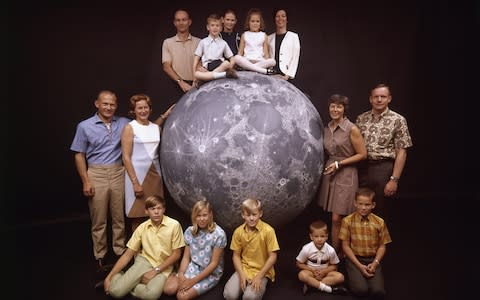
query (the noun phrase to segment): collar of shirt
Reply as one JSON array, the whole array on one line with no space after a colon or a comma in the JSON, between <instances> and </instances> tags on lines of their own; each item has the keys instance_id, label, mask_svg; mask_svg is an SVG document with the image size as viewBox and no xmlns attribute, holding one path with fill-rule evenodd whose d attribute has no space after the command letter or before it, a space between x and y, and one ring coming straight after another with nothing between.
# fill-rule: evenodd
<instances>
[{"instance_id":1,"label":"collar of shirt","mask_svg":"<svg viewBox=\"0 0 480 300\"><path fill-rule=\"evenodd\" d=\"M259 220L256 225L255 228L258 232L259 231L263 228L264 224L262 221L263 220ZM246 221L243 225L243 228L246 233L247 231L247 226Z\"/></svg>"},{"instance_id":2,"label":"collar of shirt","mask_svg":"<svg viewBox=\"0 0 480 300\"><path fill-rule=\"evenodd\" d=\"M184 40L180 39L177 33L175 36L175 41L178 42L184 42ZM192 40L192 36L190 33L185 41Z\"/></svg>"},{"instance_id":3,"label":"collar of shirt","mask_svg":"<svg viewBox=\"0 0 480 300\"><path fill-rule=\"evenodd\" d=\"M344 131L346 131L347 117L344 117L342 121L338 124L338 127ZM334 122L332 119L328 124L328 126L332 131L336 129L336 127L334 127Z\"/></svg>"},{"instance_id":4,"label":"collar of shirt","mask_svg":"<svg viewBox=\"0 0 480 300\"><path fill-rule=\"evenodd\" d=\"M371 114L372 121L373 120L379 120L385 116L385 115L389 113L389 111L390 111L388 107L379 115L374 114L374 112L372 108L370 115Z\"/></svg>"},{"instance_id":5,"label":"collar of shirt","mask_svg":"<svg viewBox=\"0 0 480 300\"><path fill-rule=\"evenodd\" d=\"M102 123L104 123L104 121L100 118L98 113L95 113L94 118L95 118L94 121L95 124ZM118 117L114 115L112 118L111 123L114 123L112 122L117 121Z\"/></svg>"},{"instance_id":6,"label":"collar of shirt","mask_svg":"<svg viewBox=\"0 0 480 300\"><path fill-rule=\"evenodd\" d=\"M207 38L208 38L208 42L210 43L215 42L220 39L222 38L219 36L216 38L215 38L211 35L209 34Z\"/></svg>"},{"instance_id":7,"label":"collar of shirt","mask_svg":"<svg viewBox=\"0 0 480 300\"><path fill-rule=\"evenodd\" d=\"M165 220L166 222L165 214L162 218L162 220L160 224L158 225L160 226L155 226L155 225L150 218L148 221L147 226L147 227L151 227L160 228L162 226L166 226Z\"/></svg>"},{"instance_id":8,"label":"collar of shirt","mask_svg":"<svg viewBox=\"0 0 480 300\"><path fill-rule=\"evenodd\" d=\"M366 216L363 216L358 213L356 213L356 216L355 221L356 221L363 225L364 224L368 224L370 221L370 214Z\"/></svg>"},{"instance_id":9,"label":"collar of shirt","mask_svg":"<svg viewBox=\"0 0 480 300\"><path fill-rule=\"evenodd\" d=\"M318 248L312 240L312 242L313 244L318 251L318 253L321 253L322 254L326 252L326 243L323 244L321 248Z\"/></svg>"}]
</instances>

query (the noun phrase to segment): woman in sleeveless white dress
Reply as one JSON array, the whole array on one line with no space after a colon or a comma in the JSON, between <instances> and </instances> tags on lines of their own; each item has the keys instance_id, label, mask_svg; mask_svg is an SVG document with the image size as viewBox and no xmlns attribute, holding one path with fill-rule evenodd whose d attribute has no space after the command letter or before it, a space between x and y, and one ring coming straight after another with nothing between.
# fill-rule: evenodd
<instances>
[{"instance_id":1,"label":"woman in sleeveless white dress","mask_svg":"<svg viewBox=\"0 0 480 300\"><path fill-rule=\"evenodd\" d=\"M159 159L160 127L149 120L152 104L150 98L142 94L131 96L130 103L130 114L134 116L134 120L125 126L122 135L122 156L126 171L125 176L125 211L126 215L130 220L132 227L132 232L142 222L148 218L145 212L145 200L148 196L157 195L164 197L163 185Z\"/></svg>"}]
</instances>

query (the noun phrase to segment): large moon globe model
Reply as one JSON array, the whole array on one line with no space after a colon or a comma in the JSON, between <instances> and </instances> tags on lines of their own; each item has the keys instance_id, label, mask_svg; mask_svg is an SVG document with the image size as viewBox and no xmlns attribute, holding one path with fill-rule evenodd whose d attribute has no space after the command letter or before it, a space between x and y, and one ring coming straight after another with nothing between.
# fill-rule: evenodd
<instances>
[{"instance_id":1,"label":"large moon globe model","mask_svg":"<svg viewBox=\"0 0 480 300\"><path fill-rule=\"evenodd\" d=\"M240 71L238 79L218 79L203 84L200 88L189 91L178 102L164 125L160 153L161 165L165 184L170 194L181 209L189 214L195 202L203 197L213 205L215 221L226 229L231 230L242 223L240 205L246 198L255 198L261 200L263 209L263 219L274 226L282 225L292 220L301 213L312 200L317 192L323 167L323 126L319 113L305 94L289 82L270 76L247 71Z\"/></svg>"}]
</instances>

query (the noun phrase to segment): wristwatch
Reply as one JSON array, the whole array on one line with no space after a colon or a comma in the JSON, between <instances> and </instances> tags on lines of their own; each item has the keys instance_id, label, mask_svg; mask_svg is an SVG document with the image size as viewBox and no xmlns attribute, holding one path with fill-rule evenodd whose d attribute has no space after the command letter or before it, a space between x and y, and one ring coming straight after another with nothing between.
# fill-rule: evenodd
<instances>
[{"instance_id":1,"label":"wristwatch","mask_svg":"<svg viewBox=\"0 0 480 300\"><path fill-rule=\"evenodd\" d=\"M155 267L154 269L158 275L159 272L160 274L160 268L159 267Z\"/></svg>"},{"instance_id":2,"label":"wristwatch","mask_svg":"<svg viewBox=\"0 0 480 300\"><path fill-rule=\"evenodd\" d=\"M390 175L390 180L397 182L399 181L399 178L392 175L391 177Z\"/></svg>"}]
</instances>

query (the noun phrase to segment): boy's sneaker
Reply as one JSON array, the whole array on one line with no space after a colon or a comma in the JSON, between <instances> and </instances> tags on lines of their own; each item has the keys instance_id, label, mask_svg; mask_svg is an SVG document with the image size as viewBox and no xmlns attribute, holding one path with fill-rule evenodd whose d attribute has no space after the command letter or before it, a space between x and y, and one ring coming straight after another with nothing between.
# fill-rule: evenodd
<instances>
[{"instance_id":1,"label":"boy's sneaker","mask_svg":"<svg viewBox=\"0 0 480 300\"><path fill-rule=\"evenodd\" d=\"M228 78L232 78L237 79L238 77L238 76L235 70L231 68L229 69L227 69L226 72L226 77Z\"/></svg>"}]
</instances>

